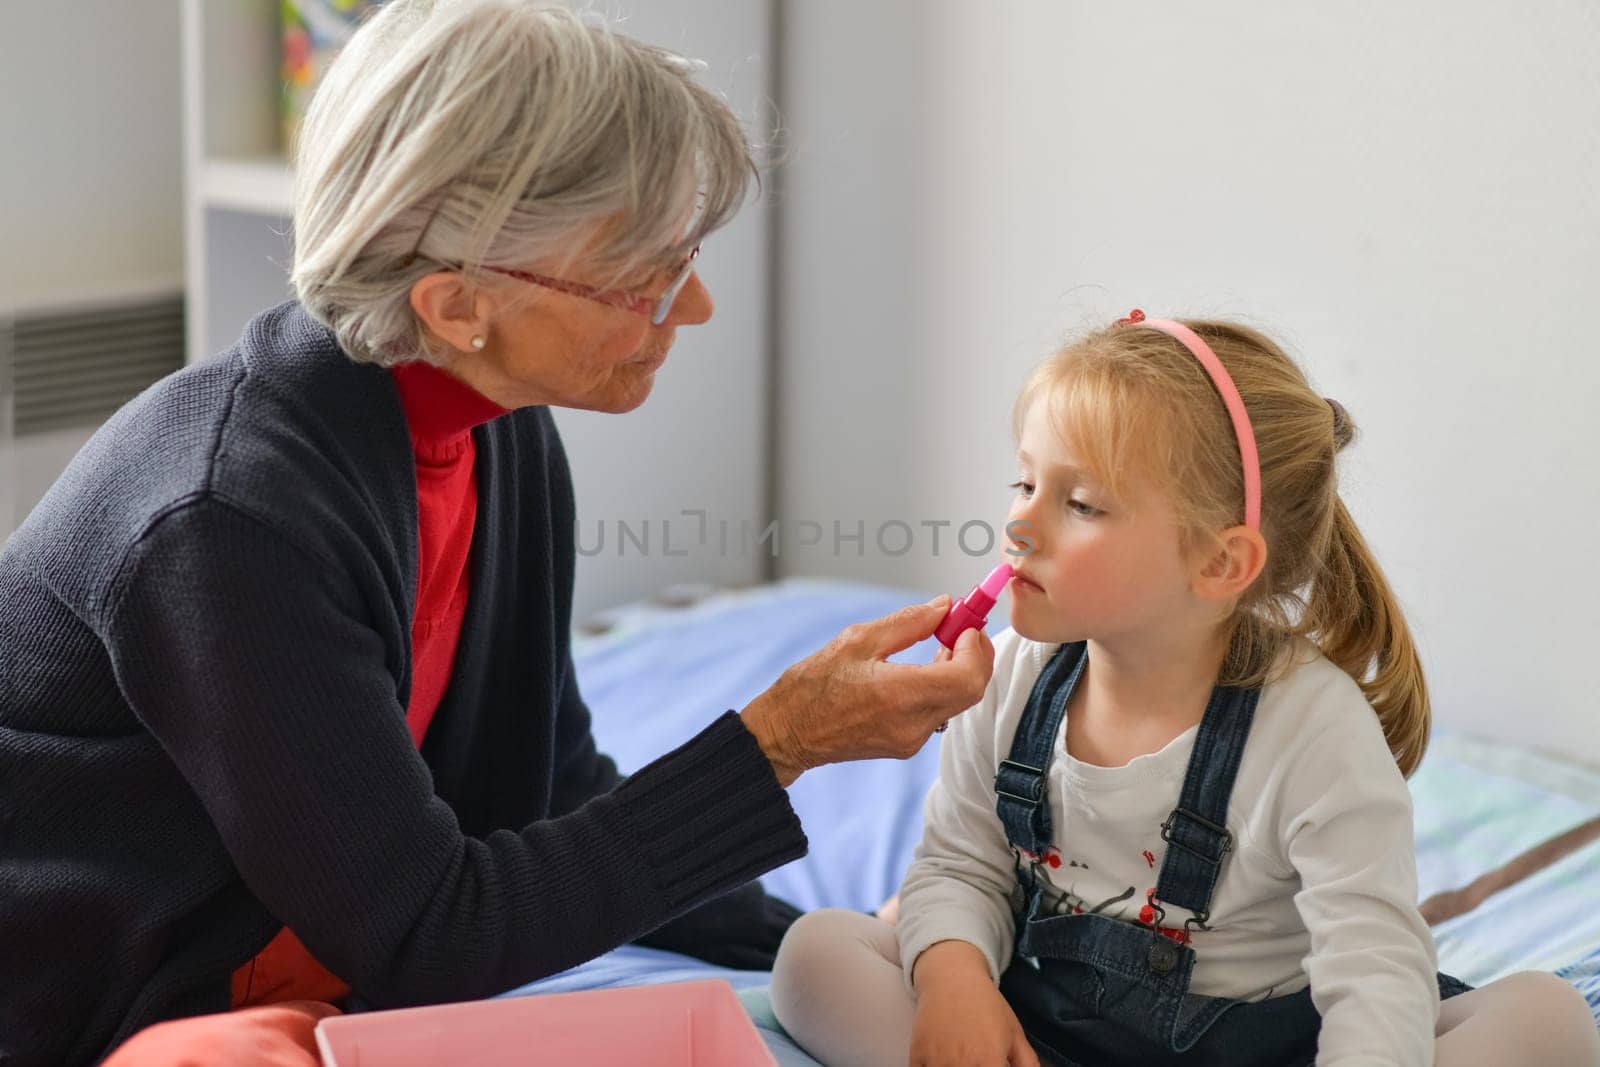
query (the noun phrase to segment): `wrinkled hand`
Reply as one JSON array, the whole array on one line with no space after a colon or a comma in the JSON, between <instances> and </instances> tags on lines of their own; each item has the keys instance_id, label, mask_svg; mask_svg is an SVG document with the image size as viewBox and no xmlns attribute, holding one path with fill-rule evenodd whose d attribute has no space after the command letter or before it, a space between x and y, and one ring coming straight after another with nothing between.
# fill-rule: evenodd
<instances>
[{"instance_id":1,"label":"wrinkled hand","mask_svg":"<svg viewBox=\"0 0 1600 1067\"><path fill-rule=\"evenodd\" d=\"M781 784L788 786L805 770L831 763L874 758L908 758L921 749L937 726L980 701L993 669L994 645L980 629L964 632L953 652L927 665L888 663L886 658L930 636L948 611L952 600L943 595L925 604L907 607L881 619L849 626L822 650L787 669L777 681L742 711L744 721L772 762Z\"/></svg>"}]
</instances>

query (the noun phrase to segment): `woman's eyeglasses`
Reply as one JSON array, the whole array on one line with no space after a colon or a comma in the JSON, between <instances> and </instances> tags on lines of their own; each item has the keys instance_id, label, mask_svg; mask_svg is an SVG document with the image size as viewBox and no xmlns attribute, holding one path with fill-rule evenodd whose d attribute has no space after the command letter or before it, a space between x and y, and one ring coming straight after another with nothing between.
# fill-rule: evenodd
<instances>
[{"instance_id":1,"label":"woman's eyeglasses","mask_svg":"<svg viewBox=\"0 0 1600 1067\"><path fill-rule=\"evenodd\" d=\"M674 270L672 280L658 296L652 297L620 290L604 290L583 284L508 268L490 266L485 269L536 285L648 316L653 324L660 325L669 313L677 296L693 272L701 249L697 244Z\"/></svg>"}]
</instances>

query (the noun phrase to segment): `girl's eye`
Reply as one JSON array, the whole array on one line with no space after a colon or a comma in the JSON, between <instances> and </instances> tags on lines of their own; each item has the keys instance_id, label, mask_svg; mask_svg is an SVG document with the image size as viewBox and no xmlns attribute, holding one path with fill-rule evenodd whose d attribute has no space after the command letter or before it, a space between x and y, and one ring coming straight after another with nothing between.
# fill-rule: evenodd
<instances>
[{"instance_id":1,"label":"girl's eye","mask_svg":"<svg viewBox=\"0 0 1600 1067\"><path fill-rule=\"evenodd\" d=\"M1102 510L1086 503L1075 499L1068 499L1067 506L1069 510L1082 517L1089 518L1104 514ZM1009 488L1018 491L1023 498L1031 498L1036 488L1033 483L1020 480L1009 484Z\"/></svg>"}]
</instances>

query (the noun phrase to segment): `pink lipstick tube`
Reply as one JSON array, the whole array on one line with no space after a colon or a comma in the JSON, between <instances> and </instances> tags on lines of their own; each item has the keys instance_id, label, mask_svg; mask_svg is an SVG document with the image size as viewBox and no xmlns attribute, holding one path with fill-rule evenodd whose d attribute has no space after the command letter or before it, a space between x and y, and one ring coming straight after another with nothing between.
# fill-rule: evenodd
<instances>
[{"instance_id":1,"label":"pink lipstick tube","mask_svg":"<svg viewBox=\"0 0 1600 1067\"><path fill-rule=\"evenodd\" d=\"M964 598L957 599L933 635L947 648L953 649L960 634L969 629L983 627L998 597L1012 576L1013 570L1009 564L1001 564Z\"/></svg>"}]
</instances>

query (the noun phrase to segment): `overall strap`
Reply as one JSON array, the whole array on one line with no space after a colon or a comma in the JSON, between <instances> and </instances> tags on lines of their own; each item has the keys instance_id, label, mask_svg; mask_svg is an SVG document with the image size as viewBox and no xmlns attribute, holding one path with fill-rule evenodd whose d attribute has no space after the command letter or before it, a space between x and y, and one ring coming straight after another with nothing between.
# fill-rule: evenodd
<instances>
[{"instance_id":1,"label":"overall strap","mask_svg":"<svg viewBox=\"0 0 1600 1067\"><path fill-rule=\"evenodd\" d=\"M1200 723L1177 807L1162 825L1162 838L1168 845L1156 886L1156 897L1161 903L1178 905L1194 913L1191 924L1203 926L1208 918L1211 901L1224 859L1235 843L1226 826L1227 809L1260 694L1260 688L1242 689L1216 686Z\"/></svg>"},{"instance_id":2,"label":"overall strap","mask_svg":"<svg viewBox=\"0 0 1600 1067\"><path fill-rule=\"evenodd\" d=\"M1050 820L1046 792L1046 774L1065 713L1067 703L1086 662L1086 642L1063 644L1043 668L1030 694L1015 732L1009 757L1000 763L995 779L997 810L1009 843L1034 854L1043 854L1050 842Z\"/></svg>"}]
</instances>

